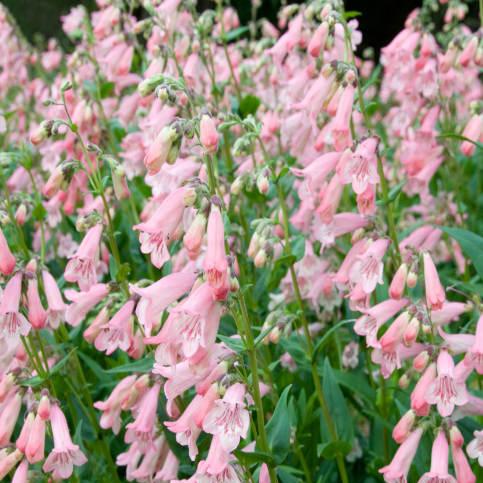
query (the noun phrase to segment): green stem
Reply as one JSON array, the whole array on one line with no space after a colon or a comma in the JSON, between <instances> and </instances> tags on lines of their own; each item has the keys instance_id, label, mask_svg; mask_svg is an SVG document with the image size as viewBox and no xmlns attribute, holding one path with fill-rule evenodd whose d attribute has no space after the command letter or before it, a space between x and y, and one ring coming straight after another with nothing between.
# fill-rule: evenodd
<instances>
[{"instance_id":1,"label":"green stem","mask_svg":"<svg viewBox=\"0 0 483 483\"><path fill-rule=\"evenodd\" d=\"M314 348L309 329L308 321L305 315L305 309L294 267L293 261L290 265L289 270L293 288L300 314L300 318L307 346L306 350L307 356L311 362L311 373L318 400L332 441L338 441L337 429L332 418L327 402L324 395L319 376L316 363L314 359ZM286 255L292 255L290 243L289 222L288 211L283 191L281 185L277 182L277 193L282 211L284 235L285 240L284 247L284 251ZM342 483L348 483L348 478L344 460L342 454L337 454L336 461Z\"/></svg>"},{"instance_id":2,"label":"green stem","mask_svg":"<svg viewBox=\"0 0 483 483\"><path fill-rule=\"evenodd\" d=\"M247 350L252 380L252 393L257 413L257 423L260 449L265 452L269 452L268 440L265 427L265 421L263 405L260 390L260 383L258 373L258 365L255 344L245 300L241 290L238 295L238 299L241 316L241 320L243 323L243 331L245 335L245 342L247 346ZM271 483L278 482L275 471L271 465L268 466Z\"/></svg>"}]
</instances>

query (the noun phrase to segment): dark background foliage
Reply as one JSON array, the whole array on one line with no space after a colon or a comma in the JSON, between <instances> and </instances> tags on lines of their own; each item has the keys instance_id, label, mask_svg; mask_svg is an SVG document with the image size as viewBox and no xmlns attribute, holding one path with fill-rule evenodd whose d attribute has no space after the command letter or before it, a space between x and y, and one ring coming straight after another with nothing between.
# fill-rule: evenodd
<instances>
[{"instance_id":1,"label":"dark background foliage","mask_svg":"<svg viewBox=\"0 0 483 483\"><path fill-rule=\"evenodd\" d=\"M364 35L362 47L374 47L376 53L393 38L402 27L407 16L414 8L421 6L422 0L346 0L345 4L348 11L357 11L363 13L358 18ZM74 5L83 4L89 9L95 9L95 0L0 0L0 2L7 6L16 19L25 36L32 41L38 41L52 37L60 38L62 44L67 45L67 41L62 32L60 20L60 16L67 13ZM280 6L280 0L264 0L258 14L272 21L276 21L276 14ZM247 22L250 17L250 0L232 0L231 4L238 10L242 23ZM470 9L469 17L477 25L477 1L469 1ZM199 9L213 7L213 2L209 0L198 0Z\"/></svg>"}]
</instances>

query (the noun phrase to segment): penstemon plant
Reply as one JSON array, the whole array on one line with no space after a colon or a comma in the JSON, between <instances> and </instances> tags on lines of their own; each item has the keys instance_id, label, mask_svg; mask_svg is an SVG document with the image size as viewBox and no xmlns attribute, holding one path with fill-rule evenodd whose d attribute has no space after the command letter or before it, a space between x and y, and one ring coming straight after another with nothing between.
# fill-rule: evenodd
<instances>
[{"instance_id":1,"label":"penstemon plant","mask_svg":"<svg viewBox=\"0 0 483 483\"><path fill-rule=\"evenodd\" d=\"M80 5L60 20L74 47L67 54L52 40L44 52L27 44L5 7L0 7L0 383L0 479L14 483L52 481L237 483L410 482L470 483L483 480L483 390L483 239L481 233L482 93L483 35L464 24L468 6L460 0L428 0L410 14L401 32L382 50L378 65L370 52L355 55L361 39L356 12L345 12L343 0L314 0L280 9L277 26L257 16L260 1L250 3L252 21L241 27L236 11L222 0L200 14L193 0L97 0L98 10L90 14Z\"/></svg>"}]
</instances>

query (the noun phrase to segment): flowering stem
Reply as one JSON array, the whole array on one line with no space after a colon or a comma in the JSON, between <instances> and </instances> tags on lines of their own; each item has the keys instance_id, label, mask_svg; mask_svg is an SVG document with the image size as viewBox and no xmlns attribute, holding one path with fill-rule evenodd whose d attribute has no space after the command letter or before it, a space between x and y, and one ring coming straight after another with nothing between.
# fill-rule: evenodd
<instances>
[{"instance_id":1,"label":"flowering stem","mask_svg":"<svg viewBox=\"0 0 483 483\"><path fill-rule=\"evenodd\" d=\"M260 391L258 372L258 365L255 344L245 300L242 290L238 295L238 301L241 315L241 319L243 323L243 330L245 334L245 339L252 378L252 393L257 411L257 420L259 441L261 450L268 453L270 451L265 426L265 422L264 411ZM277 482L277 479L275 471L272 466L268 466L271 483Z\"/></svg>"},{"instance_id":2,"label":"flowering stem","mask_svg":"<svg viewBox=\"0 0 483 483\"><path fill-rule=\"evenodd\" d=\"M309 329L309 325L305 314L305 310L294 266L294 261L290 262L289 270L296 300L299 308L301 322L307 345L307 356L311 363L311 369L312 377L321 409L329 431L332 442L338 440L337 428L334 423L324 395L319 376L316 363L314 359L314 348ZM282 211L283 225L285 242L284 245L284 251L286 255L292 255L290 240L288 211L283 191L279 182L276 183L278 197ZM348 478L343 456L338 453L336 461L342 483L348 483Z\"/></svg>"}]
</instances>

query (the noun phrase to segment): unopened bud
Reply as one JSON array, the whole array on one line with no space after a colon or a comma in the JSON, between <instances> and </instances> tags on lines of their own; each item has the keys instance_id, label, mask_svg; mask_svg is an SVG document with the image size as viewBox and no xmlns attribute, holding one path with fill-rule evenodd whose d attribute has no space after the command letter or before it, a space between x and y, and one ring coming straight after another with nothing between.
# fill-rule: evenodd
<instances>
[{"instance_id":1,"label":"unopened bud","mask_svg":"<svg viewBox=\"0 0 483 483\"><path fill-rule=\"evenodd\" d=\"M257 178L256 184L257 184L258 191L262 194L266 194L268 191L270 186L269 181L267 177L264 173L261 173Z\"/></svg>"},{"instance_id":2,"label":"unopened bud","mask_svg":"<svg viewBox=\"0 0 483 483\"><path fill-rule=\"evenodd\" d=\"M240 194L240 193L243 188L244 182L242 177L237 177L233 182L231 186L230 191L233 195L237 195Z\"/></svg>"},{"instance_id":3,"label":"unopened bud","mask_svg":"<svg viewBox=\"0 0 483 483\"><path fill-rule=\"evenodd\" d=\"M267 255L265 250L263 249L262 249L258 251L254 259L254 263L257 268L261 268L261 267L265 266L267 259Z\"/></svg>"},{"instance_id":4,"label":"unopened bud","mask_svg":"<svg viewBox=\"0 0 483 483\"><path fill-rule=\"evenodd\" d=\"M34 133L30 136L30 140L32 144L37 145L39 144L52 135L53 121L49 120L43 120L40 124Z\"/></svg>"},{"instance_id":5,"label":"unopened bud","mask_svg":"<svg viewBox=\"0 0 483 483\"><path fill-rule=\"evenodd\" d=\"M0 403L4 403L3 402L13 387L15 383L15 379L14 375L10 372L10 373L5 374L2 378L0 382Z\"/></svg>"},{"instance_id":6,"label":"unopened bud","mask_svg":"<svg viewBox=\"0 0 483 483\"><path fill-rule=\"evenodd\" d=\"M414 358L413 362L413 366L414 370L420 373L421 372L425 369L429 361L429 355L427 351L422 351Z\"/></svg>"},{"instance_id":7,"label":"unopened bud","mask_svg":"<svg viewBox=\"0 0 483 483\"><path fill-rule=\"evenodd\" d=\"M406 346L410 346L416 341L420 328L420 323L418 319L414 317L410 320L410 321L404 332L403 337L403 341Z\"/></svg>"},{"instance_id":8,"label":"unopened bud","mask_svg":"<svg viewBox=\"0 0 483 483\"><path fill-rule=\"evenodd\" d=\"M41 419L46 420L50 419L50 402L49 397L45 395L41 397L38 408L37 412Z\"/></svg>"},{"instance_id":9,"label":"unopened bud","mask_svg":"<svg viewBox=\"0 0 483 483\"><path fill-rule=\"evenodd\" d=\"M60 88L61 92L65 92L71 89L72 89L72 84L70 80L64 80L61 85Z\"/></svg>"},{"instance_id":10,"label":"unopened bud","mask_svg":"<svg viewBox=\"0 0 483 483\"><path fill-rule=\"evenodd\" d=\"M352 235L351 240L352 244L354 244L359 241L363 238L365 234L365 230L362 228L357 228Z\"/></svg>"},{"instance_id":11,"label":"unopened bud","mask_svg":"<svg viewBox=\"0 0 483 483\"><path fill-rule=\"evenodd\" d=\"M408 287L410 288L414 288L416 286L418 279L418 275L412 271L410 271L407 276L406 282Z\"/></svg>"},{"instance_id":12,"label":"unopened bud","mask_svg":"<svg viewBox=\"0 0 483 483\"><path fill-rule=\"evenodd\" d=\"M141 96L145 97L153 93L157 86L163 82L165 78L162 74L157 75L144 80L138 85L138 91Z\"/></svg>"},{"instance_id":13,"label":"unopened bud","mask_svg":"<svg viewBox=\"0 0 483 483\"><path fill-rule=\"evenodd\" d=\"M400 378L398 382L398 384L401 389L406 389L409 385L410 380L407 374L403 374Z\"/></svg>"},{"instance_id":14,"label":"unopened bud","mask_svg":"<svg viewBox=\"0 0 483 483\"><path fill-rule=\"evenodd\" d=\"M24 225L26 220L27 210L27 209L24 203L20 204L15 213L15 217L16 221L20 226Z\"/></svg>"},{"instance_id":15,"label":"unopened bud","mask_svg":"<svg viewBox=\"0 0 483 483\"><path fill-rule=\"evenodd\" d=\"M392 434L393 439L396 443L400 444L405 441L410 433L416 419L416 413L411 409L404 414L394 428Z\"/></svg>"},{"instance_id":16,"label":"unopened bud","mask_svg":"<svg viewBox=\"0 0 483 483\"><path fill-rule=\"evenodd\" d=\"M451 444L455 447L460 448L463 446L464 442L464 438L462 434L456 425L455 423L450 429L449 432Z\"/></svg>"}]
</instances>

